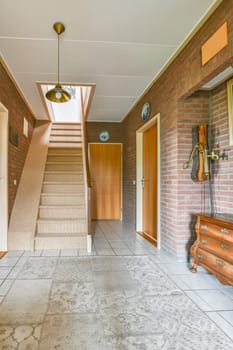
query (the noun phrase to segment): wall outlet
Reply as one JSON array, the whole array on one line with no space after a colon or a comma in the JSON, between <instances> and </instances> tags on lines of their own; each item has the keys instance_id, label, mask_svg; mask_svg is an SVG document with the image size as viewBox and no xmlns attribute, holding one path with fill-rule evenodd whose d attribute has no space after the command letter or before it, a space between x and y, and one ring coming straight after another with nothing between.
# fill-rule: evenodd
<instances>
[{"instance_id":1,"label":"wall outlet","mask_svg":"<svg viewBox=\"0 0 233 350\"><path fill-rule=\"evenodd\" d=\"M16 187L17 183L17 180L15 179L14 178L13 183Z\"/></svg>"}]
</instances>

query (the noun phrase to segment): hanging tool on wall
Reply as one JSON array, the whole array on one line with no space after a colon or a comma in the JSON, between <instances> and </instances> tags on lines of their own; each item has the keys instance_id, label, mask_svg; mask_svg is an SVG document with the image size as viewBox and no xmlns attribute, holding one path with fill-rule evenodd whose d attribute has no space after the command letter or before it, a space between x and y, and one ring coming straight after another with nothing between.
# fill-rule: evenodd
<instances>
[{"instance_id":1,"label":"hanging tool on wall","mask_svg":"<svg viewBox=\"0 0 233 350\"><path fill-rule=\"evenodd\" d=\"M200 125L192 128L192 150L189 157L188 161L184 162L183 169L187 169L190 165L192 161L192 166L191 177L194 182L200 182L205 181L210 179L210 160L228 159L228 155L226 153L227 150L224 150L222 154L220 154L220 148L213 148L209 155L208 142L208 125L204 124Z\"/></svg>"},{"instance_id":2,"label":"hanging tool on wall","mask_svg":"<svg viewBox=\"0 0 233 350\"><path fill-rule=\"evenodd\" d=\"M209 180L209 176L210 172L209 169L208 146L207 134L208 126L206 125L200 125L192 128L192 142L193 146L188 160L184 164L182 168L187 169L190 165L192 161L192 166L191 177L193 181L198 182Z\"/></svg>"}]
</instances>

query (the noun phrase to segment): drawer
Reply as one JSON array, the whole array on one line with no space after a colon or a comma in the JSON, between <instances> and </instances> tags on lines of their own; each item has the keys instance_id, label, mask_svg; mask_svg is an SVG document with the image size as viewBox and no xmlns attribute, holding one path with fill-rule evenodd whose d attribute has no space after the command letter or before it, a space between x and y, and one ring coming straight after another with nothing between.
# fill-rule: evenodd
<instances>
[{"instance_id":1,"label":"drawer","mask_svg":"<svg viewBox=\"0 0 233 350\"><path fill-rule=\"evenodd\" d=\"M233 265L227 262L223 259L216 256L200 248L197 251L196 259L198 264L203 265L209 266L211 269L223 275L228 277L229 279L233 280Z\"/></svg>"},{"instance_id":2,"label":"drawer","mask_svg":"<svg viewBox=\"0 0 233 350\"><path fill-rule=\"evenodd\" d=\"M209 222L204 220L200 220L199 233L202 234L208 235L210 234L225 240L233 240L233 229L220 224L218 225L214 223Z\"/></svg>"},{"instance_id":3,"label":"drawer","mask_svg":"<svg viewBox=\"0 0 233 350\"><path fill-rule=\"evenodd\" d=\"M216 237L212 237L207 235L201 234L200 235L199 247L203 249L213 253L215 255L216 255L233 264L233 242L230 242L216 239Z\"/></svg>"}]
</instances>

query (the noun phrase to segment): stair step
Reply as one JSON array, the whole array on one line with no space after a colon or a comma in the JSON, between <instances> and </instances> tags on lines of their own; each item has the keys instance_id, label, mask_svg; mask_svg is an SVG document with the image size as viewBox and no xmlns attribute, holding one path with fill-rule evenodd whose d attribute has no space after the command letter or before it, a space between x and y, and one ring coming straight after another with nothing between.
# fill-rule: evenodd
<instances>
[{"instance_id":1,"label":"stair step","mask_svg":"<svg viewBox=\"0 0 233 350\"><path fill-rule=\"evenodd\" d=\"M48 182L44 182L42 186L42 192L45 193L69 193L73 194L74 193L83 194L85 191L84 184L82 184L75 182L68 183L66 182L53 182L55 183Z\"/></svg>"},{"instance_id":2,"label":"stair step","mask_svg":"<svg viewBox=\"0 0 233 350\"><path fill-rule=\"evenodd\" d=\"M61 170L68 171L72 171L70 170L78 171L82 172L83 170L83 165L81 162L80 164L67 162L47 162L45 167L45 171L63 171Z\"/></svg>"},{"instance_id":3,"label":"stair step","mask_svg":"<svg viewBox=\"0 0 233 350\"><path fill-rule=\"evenodd\" d=\"M72 235L70 234L69 236L65 235L60 235L55 236L47 234L48 235L39 235L35 236L35 249L37 250L54 249L70 249L87 250L87 237L88 237L86 233L80 233L77 235Z\"/></svg>"},{"instance_id":4,"label":"stair step","mask_svg":"<svg viewBox=\"0 0 233 350\"><path fill-rule=\"evenodd\" d=\"M77 136L81 137L81 131L80 129L74 130L76 129L52 129L50 135L51 136Z\"/></svg>"},{"instance_id":5,"label":"stair step","mask_svg":"<svg viewBox=\"0 0 233 350\"><path fill-rule=\"evenodd\" d=\"M84 194L80 195L81 194L66 194L46 193L41 193L41 200L40 204L43 205L61 206L68 205L84 205L85 203L85 198Z\"/></svg>"},{"instance_id":6,"label":"stair step","mask_svg":"<svg viewBox=\"0 0 233 350\"><path fill-rule=\"evenodd\" d=\"M52 142L81 142L82 140L83 139L79 136L65 136L61 135L63 136L55 135L57 136L50 135L50 137L49 141Z\"/></svg>"},{"instance_id":7,"label":"stair step","mask_svg":"<svg viewBox=\"0 0 233 350\"><path fill-rule=\"evenodd\" d=\"M67 220L61 219L39 219L37 222L37 233L40 234L54 233L54 235L62 233L62 234L66 234L68 235L71 233L76 234L84 232L87 232L87 220L85 219L65 219Z\"/></svg>"},{"instance_id":8,"label":"stair step","mask_svg":"<svg viewBox=\"0 0 233 350\"><path fill-rule=\"evenodd\" d=\"M49 154L47 157L47 162L53 162L58 163L56 162L63 163L81 163L83 161L82 158L82 154L76 155L69 155Z\"/></svg>"},{"instance_id":9,"label":"stair step","mask_svg":"<svg viewBox=\"0 0 233 350\"><path fill-rule=\"evenodd\" d=\"M73 148L68 148L64 147L58 148L49 147L48 150L48 155L55 155L53 154L58 155L82 155L82 151L81 149Z\"/></svg>"},{"instance_id":10,"label":"stair step","mask_svg":"<svg viewBox=\"0 0 233 350\"><path fill-rule=\"evenodd\" d=\"M62 218L66 219L71 218L85 218L86 212L85 208L83 203L83 205L77 206L40 206L39 209L39 218L42 219Z\"/></svg>"},{"instance_id":11,"label":"stair step","mask_svg":"<svg viewBox=\"0 0 233 350\"><path fill-rule=\"evenodd\" d=\"M50 171L46 171L44 174L44 181L47 182L54 182L59 181L64 182L62 181L73 182L71 181L83 182L84 179L83 174L84 173L78 172L67 172L63 171L63 172Z\"/></svg>"},{"instance_id":12,"label":"stair step","mask_svg":"<svg viewBox=\"0 0 233 350\"><path fill-rule=\"evenodd\" d=\"M64 144L66 148L82 148L82 143L80 142L66 142L65 144L62 142L49 142L49 143L48 147L57 148L64 148Z\"/></svg>"},{"instance_id":13,"label":"stair step","mask_svg":"<svg viewBox=\"0 0 233 350\"><path fill-rule=\"evenodd\" d=\"M72 130L80 130L81 128L81 124L79 123L52 123L52 127L51 130L60 130L58 129L67 130L65 129Z\"/></svg>"}]
</instances>

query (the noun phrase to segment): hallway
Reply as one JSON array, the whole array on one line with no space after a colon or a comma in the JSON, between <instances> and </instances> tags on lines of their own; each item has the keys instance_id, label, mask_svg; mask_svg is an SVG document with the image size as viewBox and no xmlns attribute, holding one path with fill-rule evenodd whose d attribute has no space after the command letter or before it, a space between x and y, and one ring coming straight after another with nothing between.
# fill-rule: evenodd
<instances>
[{"instance_id":1,"label":"hallway","mask_svg":"<svg viewBox=\"0 0 233 350\"><path fill-rule=\"evenodd\" d=\"M54 349L67 350L166 350L184 350L188 349L213 350L233 350L233 288L223 286L211 275L199 267L197 275L190 273L186 263L178 262L164 251L159 251L141 237L130 227L117 221L100 221L94 223L93 250L91 254L75 250L57 250L29 252L19 251L10 251L0 262L0 350L6 349L33 350L50 350Z\"/></svg>"}]
</instances>

